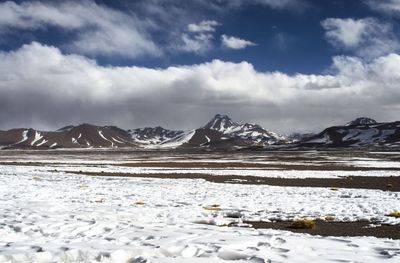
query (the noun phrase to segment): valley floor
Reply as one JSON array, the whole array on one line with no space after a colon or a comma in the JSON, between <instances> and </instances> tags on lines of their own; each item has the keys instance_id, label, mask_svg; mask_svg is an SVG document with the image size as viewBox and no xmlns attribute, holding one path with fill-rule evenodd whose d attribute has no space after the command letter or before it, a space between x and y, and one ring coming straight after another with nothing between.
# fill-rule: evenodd
<instances>
[{"instance_id":1,"label":"valley floor","mask_svg":"<svg viewBox=\"0 0 400 263\"><path fill-rule=\"evenodd\" d=\"M115 150L56 150L52 151L0 151L0 262L255 262L400 262L400 219L388 214L400 210L400 153L392 152L257 152L237 153L156 152L152 151L142 152ZM317 224L313 230L295 230L290 227L291 221L304 218L316 220Z\"/></svg>"}]
</instances>

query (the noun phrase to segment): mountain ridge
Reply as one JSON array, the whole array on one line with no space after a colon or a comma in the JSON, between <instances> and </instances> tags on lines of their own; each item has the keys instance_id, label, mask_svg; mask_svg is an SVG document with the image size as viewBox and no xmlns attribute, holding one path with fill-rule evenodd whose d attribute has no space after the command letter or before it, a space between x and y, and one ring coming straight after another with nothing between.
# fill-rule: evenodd
<instances>
[{"instance_id":1,"label":"mountain ridge","mask_svg":"<svg viewBox=\"0 0 400 263\"><path fill-rule=\"evenodd\" d=\"M257 124L235 122L227 115L217 114L208 122L199 128L185 131L166 129L160 126L131 129L125 130L115 126L98 126L86 123L78 125L69 125L54 131L42 131L29 128L18 128L0 132L0 149L44 149L67 148L117 148L170 149L179 148L186 149L190 148L201 149L233 149L244 148L273 149L320 148L367 147L384 147L393 148L400 147L400 121L380 123L370 118L364 117L357 118L343 125L329 127L316 134L303 134L295 133L286 137L265 129Z\"/></svg>"}]
</instances>

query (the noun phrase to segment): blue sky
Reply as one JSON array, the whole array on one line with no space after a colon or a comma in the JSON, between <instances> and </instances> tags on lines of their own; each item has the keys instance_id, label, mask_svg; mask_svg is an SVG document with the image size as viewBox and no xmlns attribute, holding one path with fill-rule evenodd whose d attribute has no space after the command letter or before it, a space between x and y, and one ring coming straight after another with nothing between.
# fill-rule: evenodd
<instances>
[{"instance_id":1,"label":"blue sky","mask_svg":"<svg viewBox=\"0 0 400 263\"><path fill-rule=\"evenodd\" d=\"M16 126L33 126L49 130L68 123L91 122L98 124L113 124L128 128L161 124L170 128L194 128L216 113L225 113L240 121L258 122L269 129L287 133L294 131L316 131L330 124L342 124L355 117L368 115L382 121L394 120L399 113L397 79L400 43L399 34L400 0L329 0L178 0L88 1L0 1L0 47L2 59L0 63L0 94L4 101L0 109L0 130Z\"/></svg>"},{"instance_id":2,"label":"blue sky","mask_svg":"<svg viewBox=\"0 0 400 263\"><path fill-rule=\"evenodd\" d=\"M345 50L336 48L328 43L325 36L325 31L320 22L327 18L344 18L361 19L367 17L375 17L398 26L398 19L390 15L371 9L367 1L348 1L344 0L324 1L316 0L290 1L285 5L275 7L258 1L236 1L251 4L223 5L224 1L209 1L215 3L221 2L217 9L209 6L205 0L203 5L192 1L167 0L163 1L148 1L104 0L95 2L98 6L108 8L132 16L139 16L139 19L149 19L148 23L155 23L145 32L163 51L163 55L139 54L132 57L128 49L125 55L116 56L100 52L93 54L83 53L89 57L96 59L101 65L134 65L150 67L167 67L171 65L188 65L217 59L236 62L247 61L253 64L256 69L262 71L282 71L290 74L299 73L321 73L330 66L334 55L352 53ZM71 41L77 32L66 30L62 27L49 23L42 26L34 29L9 29L7 33L2 40L0 46L2 50L14 50L26 43L36 41L44 44L57 46L64 52L68 53L81 52L65 47L65 43ZM214 21L218 23L211 32L210 46L201 50L182 51L173 49L167 45L185 45L181 41L182 34L188 33L188 24L199 24L203 21ZM220 37L225 34L253 42L255 45L240 49L233 49L224 47ZM145 10L146 2L154 2L146 5L159 7L158 12L169 12L172 5L177 9L173 15L165 17L163 22L158 15ZM56 1L42 1L43 5L57 6ZM21 5L30 1L15 1ZM76 1L81 4L86 1ZM172 23L168 20L177 20Z\"/></svg>"}]
</instances>

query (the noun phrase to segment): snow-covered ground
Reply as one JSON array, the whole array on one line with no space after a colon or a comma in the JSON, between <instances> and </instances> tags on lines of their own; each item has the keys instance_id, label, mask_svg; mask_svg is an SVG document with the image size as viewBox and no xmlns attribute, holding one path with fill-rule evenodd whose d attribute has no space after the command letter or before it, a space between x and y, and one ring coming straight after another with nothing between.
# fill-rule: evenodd
<instances>
[{"instance_id":1,"label":"snow-covered ground","mask_svg":"<svg viewBox=\"0 0 400 263\"><path fill-rule=\"evenodd\" d=\"M372 219L389 223L400 223L384 215L398 208L399 193L367 190L341 189L337 191L321 188L301 188L213 184L198 180L166 180L108 177L92 177L27 170L23 172L8 166L0 169L0 262L77 262L97 260L107 262L143 262L144 258L152 262L216 262L228 260L239 260L251 262L260 262L270 260L274 262L335 262L398 262L400 255L400 241L368 237L350 238L325 238L274 230L254 230L249 228L223 227L233 221L240 223L240 219L227 218L234 213L243 219L263 220L276 218L287 219L302 217L321 218L333 216L340 220ZM203 208L217 204L224 210L213 213Z\"/></svg>"},{"instance_id":2,"label":"snow-covered ground","mask_svg":"<svg viewBox=\"0 0 400 263\"><path fill-rule=\"evenodd\" d=\"M0 161L15 161L34 162L46 160L50 164L38 166L0 165L0 262L230 262L324 262L400 262L400 240L382 239L371 237L324 237L273 230L258 230L244 227L243 220L260 220L308 218L317 219L332 217L340 221L353 221L363 219L386 224L400 224L400 220L385 215L399 209L400 193L375 190L290 187L280 187L261 185L216 184L200 180L182 179L178 180L162 179L107 177L94 177L76 174L65 174L63 170L79 171L134 172L174 171L180 169L141 168L117 166L118 162L152 160L143 156L124 154L113 156L100 152L85 159L72 153L44 156L14 153L1 153ZM342 171L291 171L248 169L227 169L230 174L235 171L244 175L249 172L264 176L270 174L294 177L296 173L316 177L342 176L348 174ZM360 176L382 174L399 176L395 171L358 172ZM185 169L188 171L214 173L225 173L222 169ZM171 157L165 156L163 160L184 160L179 156ZM220 211L210 211L209 207L219 205ZM357 158L361 162L377 161ZM191 159L202 160L202 155ZM254 159L261 162L265 159L259 157ZM222 160L235 160L232 156ZM238 227L226 227L233 224Z\"/></svg>"}]
</instances>

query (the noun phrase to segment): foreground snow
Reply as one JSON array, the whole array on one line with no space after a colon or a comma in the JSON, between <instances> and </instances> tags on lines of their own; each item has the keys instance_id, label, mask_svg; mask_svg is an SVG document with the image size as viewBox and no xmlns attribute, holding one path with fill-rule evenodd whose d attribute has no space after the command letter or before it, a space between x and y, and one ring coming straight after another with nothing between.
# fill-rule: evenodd
<instances>
[{"instance_id":1,"label":"foreground snow","mask_svg":"<svg viewBox=\"0 0 400 263\"><path fill-rule=\"evenodd\" d=\"M232 222L241 223L241 219L264 220L276 218L289 219L301 217L323 218L330 215L342 221L364 219L394 224L400 221L384 215L398 208L399 193L370 190L340 189L336 191L322 188L300 188L221 184L214 184L199 180L166 180L110 177L106 178L47 172L41 168L6 166L0 166L0 262L91 262L95 261L108 262L182 262L224 262L228 260L240 260L235 262L326 262L400 262L400 241L367 237L351 238L323 238L283 231L265 230L223 226ZM210 212L203 207L219 204L223 210L219 212Z\"/></svg>"}]
</instances>

